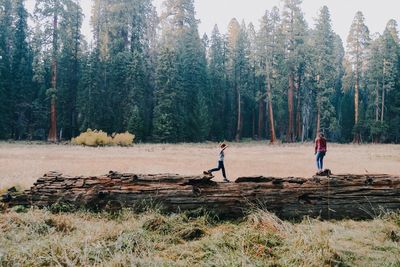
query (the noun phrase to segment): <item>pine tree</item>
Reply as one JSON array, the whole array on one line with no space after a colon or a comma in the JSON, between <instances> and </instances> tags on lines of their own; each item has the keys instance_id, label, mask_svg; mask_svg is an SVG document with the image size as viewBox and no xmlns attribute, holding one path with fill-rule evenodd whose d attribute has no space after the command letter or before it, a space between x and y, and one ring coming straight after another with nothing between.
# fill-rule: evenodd
<instances>
[{"instance_id":1,"label":"pine tree","mask_svg":"<svg viewBox=\"0 0 400 267\"><path fill-rule=\"evenodd\" d=\"M380 124L378 130L381 133L387 133L388 128L392 130L382 138L394 139L400 127L396 123L398 119L399 100L398 99L400 87L400 47L399 38L397 30L397 24L394 20L390 20L387 24L384 32L381 38L382 46L381 53L382 61L380 65L382 70L380 71L382 77L381 80L382 85L381 98L381 105Z\"/></svg>"},{"instance_id":2,"label":"pine tree","mask_svg":"<svg viewBox=\"0 0 400 267\"><path fill-rule=\"evenodd\" d=\"M351 26L349 34L347 39L348 53L349 59L353 66L354 72L354 112L355 116L354 119L355 123L354 134L354 138L353 142L359 143L361 140L360 132L357 130L359 127L359 94L361 81L363 78L363 72L362 74L363 64L366 53L366 49L370 41L369 32L368 28L364 22L364 16L359 10L356 14Z\"/></svg>"},{"instance_id":3,"label":"pine tree","mask_svg":"<svg viewBox=\"0 0 400 267\"><path fill-rule=\"evenodd\" d=\"M328 8L325 6L320 10L320 14L317 22L314 34L313 52L314 72L316 84L317 127L316 132L324 132L328 134L334 130L332 127L336 125L335 110L332 101L335 92L334 88L336 75L335 70L335 56L334 52L335 46L334 33L332 30L330 16Z\"/></svg>"},{"instance_id":4,"label":"pine tree","mask_svg":"<svg viewBox=\"0 0 400 267\"><path fill-rule=\"evenodd\" d=\"M14 134L10 130L13 123L13 106L16 104L12 102L11 79L12 75L11 68L11 59L12 35L12 4L10 0L1 0L0 3L0 138L9 138Z\"/></svg>"},{"instance_id":5,"label":"pine tree","mask_svg":"<svg viewBox=\"0 0 400 267\"><path fill-rule=\"evenodd\" d=\"M242 138L243 130L244 110L243 103L248 99L251 94L248 87L250 78L250 64L249 59L250 55L249 46L249 42L245 24L239 25L236 19L232 19L228 27L228 51L227 66L229 85L233 90L232 95L236 96L234 105L236 110L235 115L236 120L235 135L235 140L238 141Z\"/></svg>"},{"instance_id":6,"label":"pine tree","mask_svg":"<svg viewBox=\"0 0 400 267\"><path fill-rule=\"evenodd\" d=\"M31 122L32 100L33 102L34 93L32 89L32 81L33 77L32 68L32 53L28 43L28 26L27 24L28 14L25 8L22 0L15 1L15 26L13 54L11 70L13 74L13 80L11 87L12 92L11 101L14 103L13 108L13 127L12 127L15 139L30 138L31 140L32 133L28 133Z\"/></svg>"},{"instance_id":7,"label":"pine tree","mask_svg":"<svg viewBox=\"0 0 400 267\"><path fill-rule=\"evenodd\" d=\"M57 142L58 139L57 134L57 115L56 111L57 109L56 105L57 93L57 70L58 66L59 46L59 21L62 17L65 1L63 3L59 0L37 0L35 7L35 14L37 23L44 23L45 26L44 31L45 34L49 32L49 36L51 36L52 43L51 48L51 88L47 92L51 100L50 111L50 128L48 136L48 141L53 142Z\"/></svg>"},{"instance_id":8,"label":"pine tree","mask_svg":"<svg viewBox=\"0 0 400 267\"><path fill-rule=\"evenodd\" d=\"M63 74L58 79L58 108L57 112L59 125L62 130L64 138L69 139L77 135L78 131L77 116L77 98L79 82L81 73L82 37L80 31L82 25L83 15L82 10L78 2L66 2L63 19L60 23L60 38L61 42L59 60L58 64L59 72Z\"/></svg>"},{"instance_id":9,"label":"pine tree","mask_svg":"<svg viewBox=\"0 0 400 267\"><path fill-rule=\"evenodd\" d=\"M153 109L153 94L154 86L151 82L153 71L151 64L155 64L155 60L152 62L152 42L154 42L156 27L158 22L158 18L155 9L150 0L141 0L136 3L130 4L130 36L131 34L130 47L131 59L128 65L128 76L127 80L129 92L129 101L127 105L127 110L126 115L129 119L128 128L136 135L136 139L146 141L146 137L150 134ZM136 121L136 126L133 127L132 120Z\"/></svg>"},{"instance_id":10,"label":"pine tree","mask_svg":"<svg viewBox=\"0 0 400 267\"><path fill-rule=\"evenodd\" d=\"M100 51L96 48L89 54L85 55L82 59L82 73L79 85L77 101L78 120L79 130L85 132L88 128L93 129L104 129L104 123L109 120L109 116L107 101L102 82L101 72Z\"/></svg>"},{"instance_id":11,"label":"pine tree","mask_svg":"<svg viewBox=\"0 0 400 267\"><path fill-rule=\"evenodd\" d=\"M259 103L258 98L260 85L261 81L257 74L257 67L258 62L257 55L257 36L255 28L253 23L249 23L246 29L247 37L247 41L245 49L247 50L246 56L248 60L248 74L246 86L247 88L245 100L244 129L244 136L254 138L260 138L258 132L258 126L257 119L258 121L257 107Z\"/></svg>"},{"instance_id":12,"label":"pine tree","mask_svg":"<svg viewBox=\"0 0 400 267\"><path fill-rule=\"evenodd\" d=\"M288 124L286 138L286 142L292 142L296 139L294 111L295 106L294 103L294 97L296 86L295 82L300 83L302 72L302 66L304 58L302 54L303 46L305 38L307 26L304 20L303 14L300 7L302 0L284 0L284 7L282 17L282 25L286 42L286 51L288 79L289 83L288 84L287 98L288 106ZM296 87L300 90L300 85Z\"/></svg>"},{"instance_id":13,"label":"pine tree","mask_svg":"<svg viewBox=\"0 0 400 267\"><path fill-rule=\"evenodd\" d=\"M196 117L200 114L195 112L194 107L201 104L195 102L201 99L198 95L209 96L209 92L207 80L207 65L205 51L204 47L198 33L198 21L195 17L194 0L168 0L164 2L165 10L161 16L162 31L161 46L165 48L173 49L177 56L177 62L179 78L179 83L176 88L177 100L180 104L177 111L179 115L177 119L178 137L179 141L197 140L205 138L196 130L206 125L197 125L203 119ZM208 111L209 101L206 101L206 109ZM204 131L209 135L210 129Z\"/></svg>"},{"instance_id":14,"label":"pine tree","mask_svg":"<svg viewBox=\"0 0 400 267\"><path fill-rule=\"evenodd\" d=\"M280 21L279 11L277 7L274 7L271 12L266 11L261 21L260 30L258 34L261 65L261 70L262 76L265 80L265 94L267 102L268 110L269 125L270 137L270 143L274 143L276 138L275 127L275 123L273 103L274 73L277 73L277 62L281 53L278 48L278 41L280 33L279 25Z\"/></svg>"},{"instance_id":15,"label":"pine tree","mask_svg":"<svg viewBox=\"0 0 400 267\"><path fill-rule=\"evenodd\" d=\"M335 108L336 116L335 125L331 127L331 136L332 140L340 140L340 106L341 100L343 96L343 88L342 79L344 74L344 70L343 63L345 52L342 40L338 34L334 34L334 58L335 76L334 87L335 93L334 93L332 102Z\"/></svg>"},{"instance_id":16,"label":"pine tree","mask_svg":"<svg viewBox=\"0 0 400 267\"><path fill-rule=\"evenodd\" d=\"M226 86L226 71L224 51L224 40L220 33L217 25L215 25L212 33L210 42L209 61L208 70L209 68L209 79L212 103L211 108L212 123L211 128L211 136L219 140L229 139L229 133L225 130L229 128L227 122L230 116L227 116L229 107L228 89Z\"/></svg>"},{"instance_id":17,"label":"pine tree","mask_svg":"<svg viewBox=\"0 0 400 267\"><path fill-rule=\"evenodd\" d=\"M177 142L179 137L178 121L177 117L181 114L177 114L179 102L177 102L177 92L176 90L179 85L178 67L177 66L176 59L177 55L171 50L167 48L164 48L160 51L156 76L157 78L156 82L155 99L153 126L153 140L159 142Z\"/></svg>"},{"instance_id":18,"label":"pine tree","mask_svg":"<svg viewBox=\"0 0 400 267\"><path fill-rule=\"evenodd\" d=\"M369 99L368 103L367 118L370 133L372 141L376 143L380 142L383 128L381 124L380 117L380 109L382 85L382 77L383 57L382 53L383 49L383 38L380 36L371 42L369 49L370 50L368 58L367 75L368 83L368 95Z\"/></svg>"}]
</instances>

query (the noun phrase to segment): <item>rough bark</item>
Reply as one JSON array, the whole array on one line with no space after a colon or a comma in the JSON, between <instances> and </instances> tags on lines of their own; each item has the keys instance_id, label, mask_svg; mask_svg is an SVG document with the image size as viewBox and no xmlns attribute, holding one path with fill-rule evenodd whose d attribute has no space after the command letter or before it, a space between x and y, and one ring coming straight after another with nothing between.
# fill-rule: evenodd
<instances>
[{"instance_id":1,"label":"rough bark","mask_svg":"<svg viewBox=\"0 0 400 267\"><path fill-rule=\"evenodd\" d=\"M296 92L297 103L296 108L296 125L295 140L298 141L301 137L302 134L301 133L302 128L301 125L301 94L300 90L301 86L301 75L299 72L298 79L295 84Z\"/></svg>"},{"instance_id":2,"label":"rough bark","mask_svg":"<svg viewBox=\"0 0 400 267\"><path fill-rule=\"evenodd\" d=\"M242 119L241 102L241 96L240 89L241 88L237 87L237 115L238 113L237 122L237 126L235 139L238 143L239 142L241 138L242 124Z\"/></svg>"},{"instance_id":3,"label":"rough bark","mask_svg":"<svg viewBox=\"0 0 400 267\"><path fill-rule=\"evenodd\" d=\"M57 142L57 127L56 122L57 124L56 109L56 101L57 79L57 67L58 45L57 43L58 39L58 21L57 6L54 11L53 20L53 41L52 48L53 52L52 52L51 75L51 82L52 90L51 94L50 121L50 128L48 138L48 142Z\"/></svg>"},{"instance_id":4,"label":"rough bark","mask_svg":"<svg viewBox=\"0 0 400 267\"><path fill-rule=\"evenodd\" d=\"M266 76L267 80L266 84L267 84L266 92L268 101L268 112L269 120L270 138L270 142L272 145L275 141L276 137L275 130L274 115L273 110L272 95L271 80L270 76L269 65L267 64L266 63L267 67Z\"/></svg>"},{"instance_id":5,"label":"rough bark","mask_svg":"<svg viewBox=\"0 0 400 267\"><path fill-rule=\"evenodd\" d=\"M357 50L357 55L355 71L355 86L354 99L355 119L355 127L357 127L356 131L354 133L354 138L353 142L356 143L360 143L361 141L361 137L358 129L359 111L359 63L360 65L359 61L358 52Z\"/></svg>"},{"instance_id":6,"label":"rough bark","mask_svg":"<svg viewBox=\"0 0 400 267\"><path fill-rule=\"evenodd\" d=\"M289 79L288 96L288 126L286 140L288 142L293 142L294 140L294 98L294 75L292 70L289 75Z\"/></svg>"},{"instance_id":7,"label":"rough bark","mask_svg":"<svg viewBox=\"0 0 400 267\"><path fill-rule=\"evenodd\" d=\"M56 204L67 204L79 208L86 208L98 210L118 210L124 207L134 208L149 204L159 203L167 211L174 212L190 210L204 209L221 217L239 217L245 215L248 210L255 207L266 209L275 213L282 218L291 219L300 219L304 216L338 219L345 218L360 219L374 217L384 210L400 210L400 177L387 175L360 175L348 174L344 175L316 176L309 179L293 177L285 178L264 177L264 176L238 178L234 183L218 183L211 180L213 176L182 176L174 174L160 174L154 175L119 173L111 172L107 175L95 177L69 177L56 172L50 172L39 178L32 188L20 194L13 193L3 199L9 206L22 205L28 206L47 207Z\"/></svg>"},{"instance_id":8,"label":"rough bark","mask_svg":"<svg viewBox=\"0 0 400 267\"><path fill-rule=\"evenodd\" d=\"M260 140L263 138L263 133L262 131L264 127L263 125L264 119L264 102L264 98L261 98L258 102L258 130L257 139Z\"/></svg>"},{"instance_id":9,"label":"rough bark","mask_svg":"<svg viewBox=\"0 0 400 267\"><path fill-rule=\"evenodd\" d=\"M375 121L378 122L379 120L379 83L380 82L376 81L375 92Z\"/></svg>"},{"instance_id":10,"label":"rough bark","mask_svg":"<svg viewBox=\"0 0 400 267\"><path fill-rule=\"evenodd\" d=\"M386 91L385 84L386 67L386 60L384 60L383 67L382 90L382 97L381 102L382 100L381 107L381 119L380 117L382 124L384 121L384 117L385 101L385 89Z\"/></svg>"}]
</instances>

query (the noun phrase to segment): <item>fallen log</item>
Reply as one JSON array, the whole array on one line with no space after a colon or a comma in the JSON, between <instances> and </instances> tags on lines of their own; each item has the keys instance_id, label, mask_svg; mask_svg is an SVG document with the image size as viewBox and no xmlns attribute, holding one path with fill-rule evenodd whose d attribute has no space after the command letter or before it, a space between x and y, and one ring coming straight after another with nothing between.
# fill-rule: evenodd
<instances>
[{"instance_id":1,"label":"fallen log","mask_svg":"<svg viewBox=\"0 0 400 267\"><path fill-rule=\"evenodd\" d=\"M107 175L84 177L69 177L57 172L50 172L38 179L30 189L21 193L11 193L2 199L10 206L22 205L26 206L49 207L56 204L64 204L79 208L85 208L97 210L118 210L122 208L136 208L144 205L159 204L167 211L172 212L203 209L218 216L231 218L243 216L251 208L261 208L275 213L280 217L286 219L300 219L305 216L337 219L348 218L357 219L370 218L379 215L381 211L392 211L400 209L400 177L382 174L374 175L370 174L358 175L351 174L323 176L314 176L310 179L295 177L281 178L260 176L252 177L240 177L233 183L219 183L212 181L213 176L181 176L177 174L136 174L111 172Z\"/></svg>"}]
</instances>

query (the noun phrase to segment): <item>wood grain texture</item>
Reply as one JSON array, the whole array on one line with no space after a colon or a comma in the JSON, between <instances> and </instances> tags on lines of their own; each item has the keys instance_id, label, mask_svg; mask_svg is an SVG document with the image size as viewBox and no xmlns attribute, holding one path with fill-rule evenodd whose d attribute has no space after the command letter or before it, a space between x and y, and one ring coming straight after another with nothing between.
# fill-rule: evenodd
<instances>
[{"instance_id":1,"label":"wood grain texture","mask_svg":"<svg viewBox=\"0 0 400 267\"><path fill-rule=\"evenodd\" d=\"M202 209L222 217L236 218L245 215L249 209L256 207L268 210L285 219L300 219L305 216L336 219L349 218L356 219L371 218L378 215L383 211L400 209L400 177L381 174L356 175L350 174L323 176L314 176L308 179L297 177L280 178L259 176L253 177L240 177L233 183L219 183L212 181L213 176L181 176L177 174L140 174L111 172L104 176L77 177L71 177L55 172L49 172L35 182L31 189L20 193L11 193L8 198L2 198L10 206L21 205L28 206L47 207L57 203L67 204L79 208L85 208L97 210L118 210L122 208L134 208L153 203L160 204L166 211L173 212Z\"/></svg>"}]
</instances>

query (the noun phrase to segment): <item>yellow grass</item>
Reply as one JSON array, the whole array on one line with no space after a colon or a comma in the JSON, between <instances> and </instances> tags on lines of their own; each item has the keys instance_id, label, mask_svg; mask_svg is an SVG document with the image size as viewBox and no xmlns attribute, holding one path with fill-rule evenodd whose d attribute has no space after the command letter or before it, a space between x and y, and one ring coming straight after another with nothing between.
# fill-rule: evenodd
<instances>
[{"instance_id":1,"label":"yellow grass","mask_svg":"<svg viewBox=\"0 0 400 267\"><path fill-rule=\"evenodd\" d=\"M115 133L110 136L105 132L101 131L88 129L86 132L82 132L79 136L71 139L71 143L75 145L82 145L94 147L109 145L129 146L133 144L133 142L135 135L129 133L128 131L124 133Z\"/></svg>"},{"instance_id":2,"label":"yellow grass","mask_svg":"<svg viewBox=\"0 0 400 267\"><path fill-rule=\"evenodd\" d=\"M127 211L116 214L82 212L54 214L46 210L31 209L24 213L17 213L12 210L2 211L0 205L0 266L308 266L400 266L400 214L390 214L368 221L322 221L306 218L300 223L281 221L275 215L257 210L241 221L219 221L206 215L192 219L186 214L164 215L154 211L138 214ZM16 184L26 188L47 171L56 170L72 175L98 175L113 170L124 172L149 173L170 172L184 174L199 174L204 170L215 166L218 156L217 143L166 145L143 144L132 147L108 147L94 148L64 145L48 145L20 143L0 143L0 191ZM232 142L226 151L225 164L230 179L245 175L301 176L310 177L315 171L313 149L313 144L276 145L272 147L266 143L251 142L238 144ZM386 173L399 175L400 145L348 145L330 144L325 165L336 173ZM201 234L192 240L186 238L194 229ZM22 211L22 207L15 207L15 211ZM216 179L223 179L218 173Z\"/></svg>"},{"instance_id":3,"label":"yellow grass","mask_svg":"<svg viewBox=\"0 0 400 267\"><path fill-rule=\"evenodd\" d=\"M306 266L400 266L400 248L399 244L400 232L400 215L396 214L363 222L347 220L338 222L323 222L316 220L305 220L301 223L282 222L273 215L262 211L257 211L241 222L216 221L206 215L198 218L190 218L185 214L163 215L153 211L140 214L124 211L118 215L85 213L85 212L53 214L45 210L32 210L25 213L8 212L0 215L0 266ZM191 231L198 228L201 234L188 240L183 233Z\"/></svg>"},{"instance_id":4,"label":"yellow grass","mask_svg":"<svg viewBox=\"0 0 400 267\"><path fill-rule=\"evenodd\" d=\"M177 173L185 175L198 174L217 165L219 151L216 143L196 144L141 144L130 147L99 147L95 148L64 145L35 144L17 143L12 144L1 142L0 147L0 190L15 185L19 185L25 188L31 186L36 179L48 171L56 170L69 175L100 175L112 170L123 172L146 173ZM270 145L264 142L252 142L248 143L230 143L225 155L225 162L228 178L233 180L239 176L260 175L267 175L283 177L290 176L310 177L315 173L316 169L314 161L313 144ZM329 144L329 150L325 159L325 167L331 169L335 173L386 173L400 176L400 145L351 145ZM222 180L221 173L216 173L216 180Z\"/></svg>"}]
</instances>

